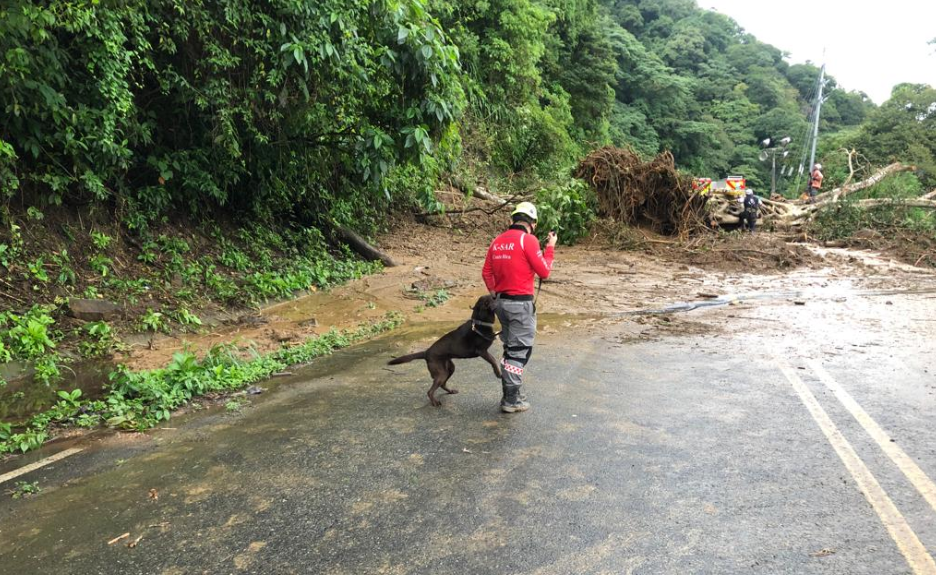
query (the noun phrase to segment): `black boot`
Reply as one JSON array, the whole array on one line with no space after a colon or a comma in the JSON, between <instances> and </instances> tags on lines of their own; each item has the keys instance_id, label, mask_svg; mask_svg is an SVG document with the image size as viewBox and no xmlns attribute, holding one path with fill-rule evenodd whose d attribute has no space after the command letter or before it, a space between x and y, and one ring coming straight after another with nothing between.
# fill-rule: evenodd
<instances>
[{"instance_id":1,"label":"black boot","mask_svg":"<svg viewBox=\"0 0 936 575\"><path fill-rule=\"evenodd\" d=\"M527 396L521 391L518 392L518 397L521 402L526 402L527 398ZM506 399L506 392L503 392L502 395L501 403L504 403ZM507 387L502 385L502 388Z\"/></svg>"},{"instance_id":2,"label":"black boot","mask_svg":"<svg viewBox=\"0 0 936 575\"><path fill-rule=\"evenodd\" d=\"M530 406L524 399L520 392L522 385L503 385L504 396L500 405L502 412L509 413L520 412L528 410Z\"/></svg>"}]
</instances>

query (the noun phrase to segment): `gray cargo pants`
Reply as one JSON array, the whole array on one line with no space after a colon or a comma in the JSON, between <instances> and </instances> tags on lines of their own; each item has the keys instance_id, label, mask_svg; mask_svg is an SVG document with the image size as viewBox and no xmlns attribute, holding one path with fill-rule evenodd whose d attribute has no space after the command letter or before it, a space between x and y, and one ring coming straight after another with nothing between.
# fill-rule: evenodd
<instances>
[{"instance_id":1,"label":"gray cargo pants","mask_svg":"<svg viewBox=\"0 0 936 575\"><path fill-rule=\"evenodd\" d=\"M529 359L532 352L537 323L533 301L521 301L505 299L498 297L496 301L496 314L501 324L502 331L500 335L504 348L502 362L502 381L505 397L514 397L519 393L524 368Z\"/></svg>"}]
</instances>

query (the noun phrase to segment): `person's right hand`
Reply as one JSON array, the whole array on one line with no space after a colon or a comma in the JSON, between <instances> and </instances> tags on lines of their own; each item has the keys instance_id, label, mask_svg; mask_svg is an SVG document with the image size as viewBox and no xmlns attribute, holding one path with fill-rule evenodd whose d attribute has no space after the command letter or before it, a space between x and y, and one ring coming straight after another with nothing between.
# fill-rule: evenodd
<instances>
[{"instance_id":1,"label":"person's right hand","mask_svg":"<svg viewBox=\"0 0 936 575\"><path fill-rule=\"evenodd\" d=\"M550 231L548 235L547 244L548 247L554 247L557 243L557 235L555 231Z\"/></svg>"}]
</instances>

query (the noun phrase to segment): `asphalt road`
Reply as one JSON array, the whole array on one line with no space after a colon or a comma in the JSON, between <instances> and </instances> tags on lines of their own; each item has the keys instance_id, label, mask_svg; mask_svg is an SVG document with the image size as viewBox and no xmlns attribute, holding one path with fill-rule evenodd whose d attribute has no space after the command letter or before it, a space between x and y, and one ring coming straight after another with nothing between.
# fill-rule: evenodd
<instances>
[{"instance_id":1,"label":"asphalt road","mask_svg":"<svg viewBox=\"0 0 936 575\"><path fill-rule=\"evenodd\" d=\"M90 444L83 452L22 477L44 488L29 499L0 499L0 573L111 574L258 573L385 574L569 574L810 573L888 575L936 573L936 495L931 478L936 477L936 372L931 341L935 325L912 321L936 302L930 295L892 295L887 301L871 297L796 306L789 302L692 313L693 321L719 328L713 332L632 343L614 323L541 334L527 373L530 412L510 415L498 413L499 386L482 360L459 361L452 385L462 393L442 398L442 408L430 408L424 395L429 383L423 363L386 368L386 360L449 326L418 326L330 357L270 385L271 389L235 414L221 408L171 421L172 429Z\"/></svg>"}]
</instances>

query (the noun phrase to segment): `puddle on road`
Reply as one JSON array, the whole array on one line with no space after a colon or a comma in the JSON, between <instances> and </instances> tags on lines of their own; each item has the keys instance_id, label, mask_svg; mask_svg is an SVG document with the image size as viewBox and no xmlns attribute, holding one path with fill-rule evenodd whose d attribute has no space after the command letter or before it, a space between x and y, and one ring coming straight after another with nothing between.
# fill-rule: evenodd
<instances>
[{"instance_id":1,"label":"puddle on road","mask_svg":"<svg viewBox=\"0 0 936 575\"><path fill-rule=\"evenodd\" d=\"M107 360L88 360L72 363L58 364L63 378L52 385L48 385L34 381L32 368L27 362L11 362L0 366L0 376L8 383L4 386L0 386L0 420L15 425L23 423L32 415L50 407L58 401L57 391L81 389L83 398L96 398L101 396L103 387L108 382L108 375L113 369L113 364Z\"/></svg>"},{"instance_id":2,"label":"puddle on road","mask_svg":"<svg viewBox=\"0 0 936 575\"><path fill-rule=\"evenodd\" d=\"M725 295L709 299L686 302L679 302L662 308L646 310L639 310L624 312L614 315L657 315L687 312L702 308L711 308L757 301L773 301L786 299L803 300L843 300L849 297L870 297L896 295L923 295L936 293L936 288L875 290L856 290L836 288L824 288L819 290L775 292L731 295Z\"/></svg>"},{"instance_id":3,"label":"puddle on road","mask_svg":"<svg viewBox=\"0 0 936 575\"><path fill-rule=\"evenodd\" d=\"M58 390L81 389L83 398L95 398L100 396L113 365L105 359L67 364L62 367L63 380L52 386L34 382L29 365L13 362L0 366L0 375L9 383L0 389L0 420L16 424L24 422L33 414L48 408L56 402ZM809 301L842 301L851 297L870 297L936 294L936 288L857 290L847 286L831 286L809 290L783 291L760 293L729 294L709 299L674 303L661 308L637 310L607 314L571 314L539 313L538 327L541 333L550 334L572 327L613 317L619 317L674 314L747 303L786 300ZM289 320L325 314L328 320L367 309L366 303L359 300L336 300L332 294L316 293L299 300L274 306L266 311ZM424 340L426 348L437 338L460 325L461 321L426 321L411 323L389 337L377 338L383 351L398 350L401 343L405 346ZM345 354L350 362L357 361L356 353Z\"/></svg>"},{"instance_id":4,"label":"puddle on road","mask_svg":"<svg viewBox=\"0 0 936 575\"><path fill-rule=\"evenodd\" d=\"M0 387L0 420L15 426L22 425L33 415L51 407L58 401L57 391L81 389L83 399L95 399L100 397L114 367L109 360L93 360L60 365L62 380L50 386L34 381L32 368L24 362L12 362L0 365L0 375L7 381L7 385ZM341 372L350 368L364 357L374 353L387 355L400 350L400 346L411 345L415 347L416 342L424 341L426 348L439 337L458 326L462 322L444 321L428 321L408 324L399 330L353 347L327 359L322 358L304 366L295 366L287 371L296 375L287 377L275 377L260 384L265 388L274 388L310 373L311 368L316 375L321 375L324 368L329 373ZM564 316L556 314L541 314L539 327L548 331L561 329L576 321L583 320L578 316ZM275 312L280 315L292 312L287 305ZM309 313L307 306L293 313ZM323 303L325 298L312 298Z\"/></svg>"},{"instance_id":5,"label":"puddle on road","mask_svg":"<svg viewBox=\"0 0 936 575\"><path fill-rule=\"evenodd\" d=\"M689 302L681 302L657 309L623 312L619 315L658 315L693 311L694 309L717 307L742 303L754 300L770 300L785 299L801 297L801 292L784 292L782 293L756 294L742 295L731 295Z\"/></svg>"}]
</instances>

